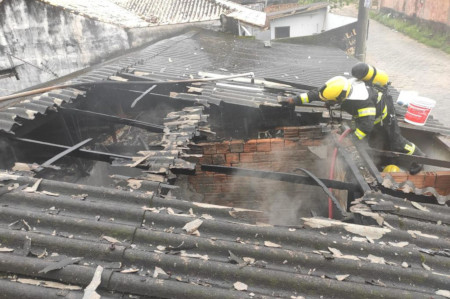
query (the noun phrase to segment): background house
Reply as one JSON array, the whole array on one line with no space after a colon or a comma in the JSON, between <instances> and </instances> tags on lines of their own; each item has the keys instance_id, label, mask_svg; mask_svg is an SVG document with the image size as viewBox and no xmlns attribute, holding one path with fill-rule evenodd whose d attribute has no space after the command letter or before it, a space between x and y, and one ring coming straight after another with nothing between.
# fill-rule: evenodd
<instances>
[{"instance_id":1,"label":"background house","mask_svg":"<svg viewBox=\"0 0 450 299\"><path fill-rule=\"evenodd\" d=\"M317 34L340 27L356 22L355 18L341 16L335 15L329 12L328 3L323 2L304 6L300 6L295 4L286 4L270 6L265 9L270 25L270 39L289 38L296 37L309 36Z\"/></svg>"}]
</instances>

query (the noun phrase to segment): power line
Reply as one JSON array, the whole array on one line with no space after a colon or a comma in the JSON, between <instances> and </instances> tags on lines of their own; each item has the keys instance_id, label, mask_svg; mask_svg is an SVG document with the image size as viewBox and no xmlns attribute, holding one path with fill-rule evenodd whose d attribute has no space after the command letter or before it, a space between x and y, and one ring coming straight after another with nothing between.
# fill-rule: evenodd
<instances>
[{"instance_id":1,"label":"power line","mask_svg":"<svg viewBox=\"0 0 450 299\"><path fill-rule=\"evenodd\" d=\"M15 58L23 62L24 63L34 67L38 69L47 73L51 74L56 77L60 77L58 75L49 69L45 69L37 66L20 58L15 56L11 54L9 54L10 56Z\"/></svg>"}]
</instances>

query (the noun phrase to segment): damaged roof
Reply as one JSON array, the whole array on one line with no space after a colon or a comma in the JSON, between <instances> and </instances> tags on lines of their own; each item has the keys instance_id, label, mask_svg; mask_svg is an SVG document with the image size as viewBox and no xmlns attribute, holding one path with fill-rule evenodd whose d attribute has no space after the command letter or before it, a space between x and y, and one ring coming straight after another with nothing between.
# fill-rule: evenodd
<instances>
[{"instance_id":1,"label":"damaged roof","mask_svg":"<svg viewBox=\"0 0 450 299\"><path fill-rule=\"evenodd\" d=\"M68 83L83 83L96 82L110 79L117 80L134 80L126 75L141 76L156 80L168 80L197 78L213 74L218 75L225 75L248 72L254 72L256 78L282 80L291 83L301 83L315 86L319 86L339 70L348 69L357 61L353 58L349 57L339 49L305 45L296 45L273 42L271 48L266 48L262 42L251 40L236 38L226 34L200 30L190 32L158 42L142 50L100 67L73 80ZM71 101L85 92L81 90L63 89L28 98L16 104L10 104L8 108L0 110L0 130L9 133L13 133L28 120L32 120L37 115L45 115L48 110L55 106ZM216 103L222 101L235 102L251 106L256 106L265 101L276 102L276 96L272 93L265 91L262 85L249 84L247 91L237 88L242 100L234 99L228 95L236 91L236 87L223 82L216 87L214 83L207 86L204 97L184 93L183 98L202 99ZM333 61L334 69L327 66Z\"/></svg>"},{"instance_id":2,"label":"damaged roof","mask_svg":"<svg viewBox=\"0 0 450 299\"><path fill-rule=\"evenodd\" d=\"M120 190L37 179L24 176L2 173L0 177L2 186L0 216L1 254L0 271L17 275L1 278L6 294L17 294L23 285L38 284L29 294L37 294L55 279L62 283L55 289L64 289L66 297L81 294L100 268L102 278L97 291L101 294L112 292L144 296L152 293L160 297L232 298L253 297L321 297L348 298L349 293L362 298L429 298L447 294L450 276L450 249L449 208L423 204L419 207L401 199L374 193L367 194L352 209L361 224L355 224L320 218L302 218L302 226L276 227L248 220L263 216L260 212L185 201L170 195L170 185L142 180L138 188L130 178L116 178Z\"/></svg>"},{"instance_id":3,"label":"damaged roof","mask_svg":"<svg viewBox=\"0 0 450 299\"><path fill-rule=\"evenodd\" d=\"M24 173L0 173L0 272L7 273L0 278L1 291L8 297L26 293L31 297L60 296L77 297L94 292L106 297L141 296L208 298L269 298L274 297L297 298L347 298L351 296L359 298L437 298L449 296L450 266L450 232L447 206L417 203L380 193L368 192L351 207L356 223L318 218L303 218L301 225L285 227L264 224L265 216L262 212L185 201L187 195L168 183L167 172L158 170L178 164L175 159L164 159L166 164L156 164L149 153L143 153L144 161L137 157L134 162L147 163L151 174L163 175L158 181L153 175L136 177L113 176L114 186L97 187L29 177ZM255 82L230 81L205 84L201 95L185 93L172 96L196 102L227 103L257 106L265 101L275 102L275 95L264 89L264 79L319 86L330 77L351 68L356 61L339 50L321 47L275 43L269 48L258 42L245 39L236 39L210 32L189 33L156 43L143 50L77 78L74 82L92 82L104 80L131 80L135 75L152 79L186 79L207 73L224 74L254 71L256 78ZM167 114L161 142L167 150L180 150L175 156L183 156L183 150L197 133L204 118L184 116L202 112L198 106ZM160 151L154 151L158 157L167 157ZM40 112L45 114L53 101ZM11 131L13 126L9 121L7 128Z\"/></svg>"}]
</instances>

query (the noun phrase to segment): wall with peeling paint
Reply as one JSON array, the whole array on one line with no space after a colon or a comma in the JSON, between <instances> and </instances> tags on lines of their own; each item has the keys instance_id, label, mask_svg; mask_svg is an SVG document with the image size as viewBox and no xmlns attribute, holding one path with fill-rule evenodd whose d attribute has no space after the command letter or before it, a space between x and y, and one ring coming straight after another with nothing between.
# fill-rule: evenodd
<instances>
[{"instance_id":1,"label":"wall with peeling paint","mask_svg":"<svg viewBox=\"0 0 450 299\"><path fill-rule=\"evenodd\" d=\"M125 51L177 33L186 28L186 24L182 26L177 25L162 27L150 27L126 29L116 25L100 22L39 1L27 0L6 0L0 3L0 68L10 68L6 53L10 53L17 58L13 59L21 80L17 80L13 77L0 80L0 95L10 94L29 87L46 82L88 67L121 54Z\"/></svg>"},{"instance_id":2,"label":"wall with peeling paint","mask_svg":"<svg viewBox=\"0 0 450 299\"><path fill-rule=\"evenodd\" d=\"M380 0L380 8L388 8L412 17L417 17L425 20L442 23L450 26L450 0Z\"/></svg>"},{"instance_id":3,"label":"wall with peeling paint","mask_svg":"<svg viewBox=\"0 0 450 299\"><path fill-rule=\"evenodd\" d=\"M6 94L65 75L101 61L102 57L125 50L129 48L128 36L125 30L113 25L101 23L60 9L37 1L13 0L3 2L0 6L0 53L1 59L6 58L5 52L9 52L17 58L13 58L15 65L22 65L17 68L21 80L13 78L2 80L1 94ZM24 63L21 59L31 64Z\"/></svg>"}]
</instances>

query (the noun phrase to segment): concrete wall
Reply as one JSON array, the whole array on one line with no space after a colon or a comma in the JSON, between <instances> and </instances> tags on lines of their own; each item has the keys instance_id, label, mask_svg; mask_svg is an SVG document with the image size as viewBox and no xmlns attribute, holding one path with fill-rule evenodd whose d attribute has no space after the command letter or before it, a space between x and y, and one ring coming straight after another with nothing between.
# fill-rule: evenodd
<instances>
[{"instance_id":1,"label":"concrete wall","mask_svg":"<svg viewBox=\"0 0 450 299\"><path fill-rule=\"evenodd\" d=\"M32 0L4 0L0 5L0 65L9 65L6 54L7 52L31 64L23 62L14 57L14 62L20 77L20 81L14 78L2 79L0 83L0 95L6 95L77 71L109 59L135 47L141 46L161 38L176 34L185 29L187 25L179 25L130 29L93 20L41 2Z\"/></svg>"},{"instance_id":2,"label":"concrete wall","mask_svg":"<svg viewBox=\"0 0 450 299\"><path fill-rule=\"evenodd\" d=\"M327 11L326 8L316 11L306 14L299 14L295 15L272 20L270 21L271 39L275 39L275 27L283 27L290 26L290 37L295 37L306 36L316 34L322 32L322 30L325 30L325 22Z\"/></svg>"},{"instance_id":3,"label":"concrete wall","mask_svg":"<svg viewBox=\"0 0 450 299\"><path fill-rule=\"evenodd\" d=\"M391 9L393 10L411 17L417 17L421 19L445 24L450 27L450 0L380 0L379 6L383 9Z\"/></svg>"}]
</instances>

